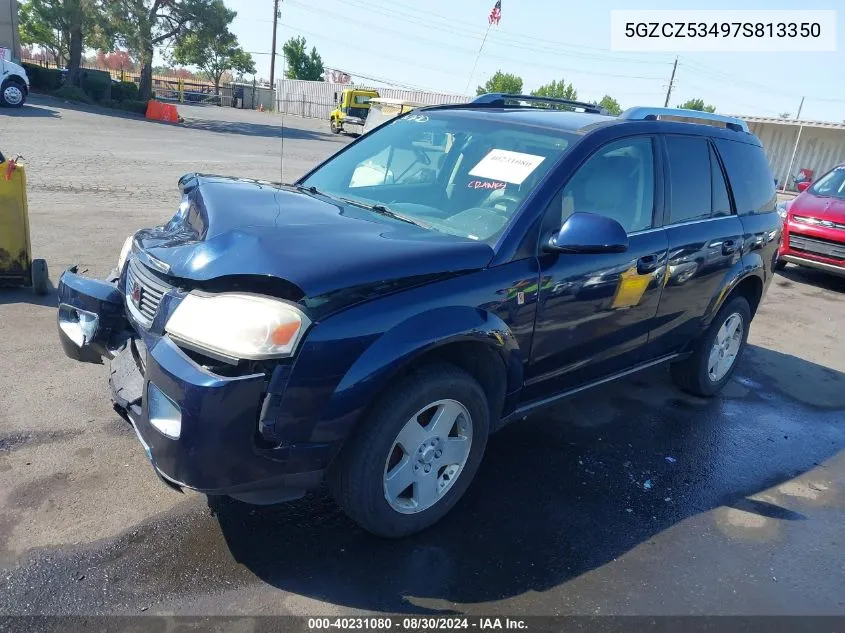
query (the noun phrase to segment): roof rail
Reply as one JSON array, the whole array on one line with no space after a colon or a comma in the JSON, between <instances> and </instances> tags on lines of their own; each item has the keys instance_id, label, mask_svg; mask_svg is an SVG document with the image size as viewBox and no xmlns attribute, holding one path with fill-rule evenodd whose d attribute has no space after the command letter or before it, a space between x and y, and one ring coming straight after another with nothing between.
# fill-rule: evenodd
<instances>
[{"instance_id":1,"label":"roof rail","mask_svg":"<svg viewBox=\"0 0 845 633\"><path fill-rule=\"evenodd\" d=\"M568 106L569 108L582 110L587 113L598 114L609 114L601 106L594 104L572 100L529 95L512 94L502 93L487 93L477 97L470 103L481 105L488 105L494 107L521 106L520 102L546 103L554 105Z\"/></svg>"},{"instance_id":2,"label":"roof rail","mask_svg":"<svg viewBox=\"0 0 845 633\"><path fill-rule=\"evenodd\" d=\"M707 112L677 108L643 107L633 107L624 111L618 118L634 120L682 119L686 121L707 124L721 123L726 128L736 131L750 133L747 123L741 119Z\"/></svg>"}]
</instances>

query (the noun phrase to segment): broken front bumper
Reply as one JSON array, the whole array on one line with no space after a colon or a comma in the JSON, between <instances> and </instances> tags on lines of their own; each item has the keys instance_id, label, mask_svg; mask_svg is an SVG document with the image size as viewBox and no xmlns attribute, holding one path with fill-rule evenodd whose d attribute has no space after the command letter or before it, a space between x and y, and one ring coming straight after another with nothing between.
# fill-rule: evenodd
<instances>
[{"instance_id":1,"label":"broken front bumper","mask_svg":"<svg viewBox=\"0 0 845 633\"><path fill-rule=\"evenodd\" d=\"M131 423L157 473L172 485L191 488L207 494L224 494L255 503L275 502L297 497L319 485L328 459L328 446L318 444L269 446L259 438L258 425L269 379L264 372L233 377L217 375L194 361L165 334L133 327L124 306L124 297L117 276L103 282L87 278L70 270L61 277L58 288L59 300L58 331L67 356L83 362L102 362L102 357L110 360L110 383L113 401L120 414Z\"/></svg>"}]
</instances>

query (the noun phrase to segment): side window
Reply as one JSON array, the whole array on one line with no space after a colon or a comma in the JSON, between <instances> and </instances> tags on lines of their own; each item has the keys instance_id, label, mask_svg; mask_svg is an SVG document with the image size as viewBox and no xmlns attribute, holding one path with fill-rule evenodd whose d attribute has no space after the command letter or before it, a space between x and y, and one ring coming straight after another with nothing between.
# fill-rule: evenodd
<instances>
[{"instance_id":1,"label":"side window","mask_svg":"<svg viewBox=\"0 0 845 633\"><path fill-rule=\"evenodd\" d=\"M652 139L648 137L636 137L613 142L605 146L587 160L570 179L552 203L550 223L559 226L574 212L590 212L610 217L618 221L629 233L650 228L653 222L654 196L654 160ZM553 221L559 212L560 222Z\"/></svg>"},{"instance_id":2,"label":"side window","mask_svg":"<svg viewBox=\"0 0 845 633\"><path fill-rule=\"evenodd\" d=\"M694 220L709 218L711 214L711 168L709 142L703 137L669 135L665 137L668 155L668 168L671 190L669 223L672 224Z\"/></svg>"},{"instance_id":3,"label":"side window","mask_svg":"<svg viewBox=\"0 0 845 633\"><path fill-rule=\"evenodd\" d=\"M758 146L742 142L716 138L715 143L726 169L727 174L734 196L737 212L741 215L772 212L776 210L777 198L774 179L763 149Z\"/></svg>"},{"instance_id":4,"label":"side window","mask_svg":"<svg viewBox=\"0 0 845 633\"><path fill-rule=\"evenodd\" d=\"M711 176L712 190L712 216L719 217L731 215L731 209L729 196L723 173L714 149L710 146L710 153Z\"/></svg>"}]
</instances>

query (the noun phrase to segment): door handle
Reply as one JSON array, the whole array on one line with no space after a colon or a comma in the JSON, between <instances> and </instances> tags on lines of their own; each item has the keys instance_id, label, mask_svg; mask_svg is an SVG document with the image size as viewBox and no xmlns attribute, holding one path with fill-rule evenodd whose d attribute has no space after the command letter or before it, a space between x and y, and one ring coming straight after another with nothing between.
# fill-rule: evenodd
<instances>
[{"instance_id":1,"label":"door handle","mask_svg":"<svg viewBox=\"0 0 845 633\"><path fill-rule=\"evenodd\" d=\"M729 255L733 254L736 250L736 242L733 240L725 240L722 244L722 255Z\"/></svg>"},{"instance_id":2,"label":"door handle","mask_svg":"<svg viewBox=\"0 0 845 633\"><path fill-rule=\"evenodd\" d=\"M657 255L647 255L640 257L637 261L637 272L640 274L648 274L653 272L657 269L659 260Z\"/></svg>"}]
</instances>

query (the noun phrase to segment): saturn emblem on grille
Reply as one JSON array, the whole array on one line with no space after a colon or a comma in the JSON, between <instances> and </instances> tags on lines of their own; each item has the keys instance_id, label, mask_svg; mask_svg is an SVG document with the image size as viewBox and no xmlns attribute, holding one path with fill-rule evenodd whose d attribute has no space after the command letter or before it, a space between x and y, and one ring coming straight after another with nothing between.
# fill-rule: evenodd
<instances>
[{"instance_id":1,"label":"saturn emblem on grille","mask_svg":"<svg viewBox=\"0 0 845 633\"><path fill-rule=\"evenodd\" d=\"M140 303L141 297L141 288L139 284L135 280L131 280L130 294L133 304L138 308Z\"/></svg>"}]
</instances>

